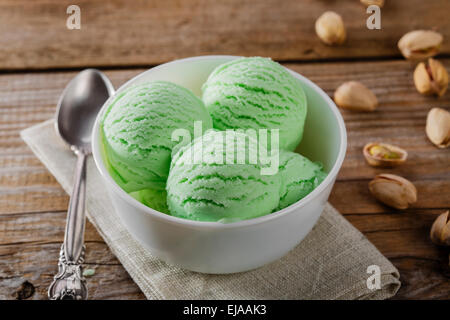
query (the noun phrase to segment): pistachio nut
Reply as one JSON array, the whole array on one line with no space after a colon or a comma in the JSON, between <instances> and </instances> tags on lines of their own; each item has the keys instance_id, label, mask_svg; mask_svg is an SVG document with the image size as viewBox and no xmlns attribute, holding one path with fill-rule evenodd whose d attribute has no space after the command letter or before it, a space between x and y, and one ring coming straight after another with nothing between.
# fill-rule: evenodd
<instances>
[{"instance_id":1,"label":"pistachio nut","mask_svg":"<svg viewBox=\"0 0 450 320\"><path fill-rule=\"evenodd\" d=\"M443 38L441 34L437 32L430 30L416 30L405 34L398 42L398 47L403 55L406 59L415 60L419 60L434 56L439 52L440 48Z\"/></svg>"},{"instance_id":2,"label":"pistachio nut","mask_svg":"<svg viewBox=\"0 0 450 320\"><path fill-rule=\"evenodd\" d=\"M398 209L405 209L417 201L417 191L414 185L408 180L399 176L391 174L378 174L373 180L369 182L369 190L376 199L389 206Z\"/></svg>"},{"instance_id":3,"label":"pistachio nut","mask_svg":"<svg viewBox=\"0 0 450 320\"><path fill-rule=\"evenodd\" d=\"M438 217L434 222L431 229L430 233L430 237L433 243L437 244L438 245L445 245L450 246L450 220L449 211L447 211L438 216Z\"/></svg>"},{"instance_id":4,"label":"pistachio nut","mask_svg":"<svg viewBox=\"0 0 450 320\"><path fill-rule=\"evenodd\" d=\"M438 147L441 148L445 148L450 146L450 112L444 109L438 108L432 108L429 112L427 116L426 127L426 133L430 141Z\"/></svg>"},{"instance_id":5,"label":"pistachio nut","mask_svg":"<svg viewBox=\"0 0 450 320\"><path fill-rule=\"evenodd\" d=\"M338 45L343 43L346 39L346 32L344 24L342 19L340 15L336 13L331 11L327 11L320 16L316 21L315 25L315 29L318 36L325 44L332 45Z\"/></svg>"},{"instance_id":6,"label":"pistachio nut","mask_svg":"<svg viewBox=\"0 0 450 320\"><path fill-rule=\"evenodd\" d=\"M448 73L445 67L438 61L429 57L428 63L420 62L417 66L414 72L414 82L417 89L419 93L429 95L434 94L440 96L444 95L447 89L449 81Z\"/></svg>"},{"instance_id":7,"label":"pistachio nut","mask_svg":"<svg viewBox=\"0 0 450 320\"><path fill-rule=\"evenodd\" d=\"M356 81L350 81L344 83L337 88L334 94L334 99L336 103L340 108L352 110L357 111L371 111L375 110L378 103L377 99L373 92L361 83Z\"/></svg>"},{"instance_id":8,"label":"pistachio nut","mask_svg":"<svg viewBox=\"0 0 450 320\"><path fill-rule=\"evenodd\" d=\"M381 8L384 6L384 2L386 1L383 0L360 0L361 2L362 3L367 6L374 5L376 5Z\"/></svg>"},{"instance_id":9,"label":"pistachio nut","mask_svg":"<svg viewBox=\"0 0 450 320\"><path fill-rule=\"evenodd\" d=\"M376 142L377 143L369 143L364 146L363 151L365 158L369 165L377 167L389 167L396 166L402 164L406 161L408 155L406 151L396 146L388 144Z\"/></svg>"}]
</instances>

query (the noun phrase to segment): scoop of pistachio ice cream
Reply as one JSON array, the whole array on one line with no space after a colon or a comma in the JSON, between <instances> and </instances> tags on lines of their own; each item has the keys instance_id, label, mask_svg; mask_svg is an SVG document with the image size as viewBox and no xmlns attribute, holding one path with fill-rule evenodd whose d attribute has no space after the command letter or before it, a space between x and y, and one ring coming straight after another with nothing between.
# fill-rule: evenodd
<instances>
[{"instance_id":1,"label":"scoop of pistachio ice cream","mask_svg":"<svg viewBox=\"0 0 450 320\"><path fill-rule=\"evenodd\" d=\"M169 214L169 210L167 206L167 195L165 190L146 189L142 189L142 190L131 192L130 195L137 200L143 204L157 211L164 213Z\"/></svg>"},{"instance_id":2,"label":"scoop of pistachio ice cream","mask_svg":"<svg viewBox=\"0 0 450 320\"><path fill-rule=\"evenodd\" d=\"M104 157L110 173L115 180L125 191L130 192L146 189L155 189L163 190L168 176L172 150L178 142L172 140L172 133L178 129L186 129L193 135L195 121L201 121L204 130L212 127L211 119L202 101L189 90L170 82L156 81L133 86L118 94L109 106L101 122L101 130L103 138Z\"/></svg>"},{"instance_id":3,"label":"scoop of pistachio ice cream","mask_svg":"<svg viewBox=\"0 0 450 320\"><path fill-rule=\"evenodd\" d=\"M285 151L281 151L280 156L279 174L281 178L280 201L277 209L280 210L304 198L310 193L324 180L327 175L323 170L322 165L311 161L305 157L297 153Z\"/></svg>"},{"instance_id":4,"label":"scoop of pistachio ice cream","mask_svg":"<svg viewBox=\"0 0 450 320\"><path fill-rule=\"evenodd\" d=\"M214 128L221 130L230 129L279 129L279 144L280 148L292 151L298 145L302 138L307 109L307 102L305 94L299 81L287 71L284 67L268 58L254 57L250 58L242 58L220 65L212 72L202 88L203 92L202 98L212 118Z\"/></svg>"},{"instance_id":5,"label":"scoop of pistachio ice cream","mask_svg":"<svg viewBox=\"0 0 450 320\"><path fill-rule=\"evenodd\" d=\"M174 216L193 220L231 222L258 217L272 212L279 204L280 178L278 174L268 175L263 175L261 169L264 164L259 160L255 163L251 163L249 156L243 161L238 162L237 154L246 155L255 155L257 151L257 143L248 135L235 131L218 131L210 130L202 137L195 140L189 145L181 148L173 158L167 184L167 200L170 213ZM231 148L235 152L234 163L229 159L230 149L231 143L235 144ZM200 154L202 158L196 162L194 156L198 159Z\"/></svg>"}]
</instances>

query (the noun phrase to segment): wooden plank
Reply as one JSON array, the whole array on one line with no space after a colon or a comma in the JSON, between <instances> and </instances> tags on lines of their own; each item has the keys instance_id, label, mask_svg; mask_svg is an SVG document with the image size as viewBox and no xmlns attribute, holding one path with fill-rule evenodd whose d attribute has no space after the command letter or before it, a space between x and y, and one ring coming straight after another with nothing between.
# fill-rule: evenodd
<instances>
[{"instance_id":1,"label":"wooden plank","mask_svg":"<svg viewBox=\"0 0 450 320\"><path fill-rule=\"evenodd\" d=\"M330 196L329 201L343 214L349 213L356 214L360 213L363 214L371 213L392 212L393 210L378 202L370 193L368 189L368 184L369 180L357 180L355 181L337 181ZM448 195L450 191L450 180L419 180L411 179L418 191L418 200L408 210L432 208L433 209L444 209L450 207L450 198Z\"/></svg>"},{"instance_id":2,"label":"wooden plank","mask_svg":"<svg viewBox=\"0 0 450 320\"><path fill-rule=\"evenodd\" d=\"M346 219L350 221L353 225L366 235L369 240L377 247L379 247L388 258L400 258L405 257L421 259L441 260L441 253L446 252L432 243L429 236L432 223L443 210L424 209L419 211L404 212L400 213L393 210L389 213L366 215L345 215ZM448 262L447 256L442 262Z\"/></svg>"},{"instance_id":3,"label":"wooden plank","mask_svg":"<svg viewBox=\"0 0 450 320\"><path fill-rule=\"evenodd\" d=\"M393 263L398 269L400 273L402 285L396 296L392 299L399 299L403 300L410 299L414 300L421 299L437 300L436 299L446 300L450 299L449 272L448 264L444 262L445 258L445 254L442 254L442 259L438 261L426 259L419 259L406 257L398 258L390 258Z\"/></svg>"},{"instance_id":4,"label":"wooden plank","mask_svg":"<svg viewBox=\"0 0 450 320\"><path fill-rule=\"evenodd\" d=\"M35 294L29 299L47 299L46 292L57 270L57 261L60 247L63 239L66 212L49 212L39 214L5 215L0 217L0 299L13 299L16 292L23 282L28 281L35 287ZM89 295L91 299L144 299L144 296L135 283L131 279L120 263L110 251L94 227L88 222L86 226L86 257L84 265L85 269L95 269L95 274L88 278Z\"/></svg>"},{"instance_id":5,"label":"wooden plank","mask_svg":"<svg viewBox=\"0 0 450 320\"><path fill-rule=\"evenodd\" d=\"M60 243L35 244L20 244L4 246L0 246L0 299L13 299L16 292L23 282L28 281L35 287L36 292L30 299L36 300L47 299L47 290L57 270L57 260L54 260L58 255L60 244ZM105 255L111 255L107 246L103 243L86 243L89 248L87 252L87 259L94 262L85 264L86 268L90 268L95 270L95 274L88 279L88 288L91 299L144 299L145 297L120 264L103 264L99 261L106 260Z\"/></svg>"},{"instance_id":6,"label":"wooden plank","mask_svg":"<svg viewBox=\"0 0 450 320\"><path fill-rule=\"evenodd\" d=\"M220 2L200 0L181 1L177 0L161 1L128 1L122 0L104 1L80 0L76 2L81 9L81 30L70 30L66 29L66 8L73 3L68 0L39 0L34 1L18 0L5 0L0 2L0 69L32 69L101 66L148 66L178 58L209 54L258 55L271 57L277 60L297 60L341 59L400 56L395 44L404 33L419 28L436 29L450 38L450 22L447 16L450 11L450 3L445 0L424 1L420 0L403 0L387 1L381 12L382 30L367 30L365 7L357 1L275 0L229 0ZM315 19L327 10L333 10L342 15L347 28L348 40L343 47L330 47L321 43L314 33ZM446 41L441 49L444 54L450 54L450 42Z\"/></svg>"},{"instance_id":7,"label":"wooden plank","mask_svg":"<svg viewBox=\"0 0 450 320\"><path fill-rule=\"evenodd\" d=\"M12 215L4 215L0 216L0 246L16 244L45 244L62 242L64 236L64 232L66 217L66 211L58 211L56 212L28 213ZM100 243L104 242L102 238L90 222L86 225L85 237L85 241L89 243L94 242ZM115 258L109 263L119 263Z\"/></svg>"}]
</instances>

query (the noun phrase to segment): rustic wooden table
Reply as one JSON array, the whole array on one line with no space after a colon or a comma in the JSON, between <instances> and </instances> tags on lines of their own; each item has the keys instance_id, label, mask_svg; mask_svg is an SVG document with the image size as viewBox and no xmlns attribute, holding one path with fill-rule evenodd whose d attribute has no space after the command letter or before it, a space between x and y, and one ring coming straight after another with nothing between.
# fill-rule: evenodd
<instances>
[{"instance_id":1,"label":"rustic wooden table","mask_svg":"<svg viewBox=\"0 0 450 320\"><path fill-rule=\"evenodd\" d=\"M53 117L58 98L68 81L82 68L93 67L104 69L116 87L147 68L173 59L204 54L224 54L269 56L316 82L329 94L343 81L360 80L373 90L381 102L378 110L372 113L357 113L343 112L348 132L348 150L346 159L329 201L382 252L400 270L402 286L395 299L450 299L449 249L435 247L429 239L429 229L436 216L450 207L450 149L439 150L428 141L424 132L426 114L431 107L450 108L450 91L440 99L421 96L415 90L412 78L414 65L402 59L396 47L397 40L406 32L418 28L432 28L445 35L440 60L450 68L450 2L446 0L388 0L381 13L383 30L368 30L365 26L367 15L358 0L336 1L300 0L154 1L105 1L77 0L81 10L81 30L67 30L66 25L66 8L72 2L57 0L1 0L0 5L0 148L0 299L26 297L34 291L28 299L45 299L47 288L56 270L58 252L63 236L68 196L18 136L21 130ZM408 150L410 156L406 165L388 172L401 174L414 182L418 190L418 201L411 209L401 212L390 209L376 202L368 192L367 183L376 174L383 171L366 165L361 150L365 143L378 140L396 144ZM90 297L96 299L144 299L143 294L108 248L92 225L87 223L86 238L87 250L86 265L97 270L89 279ZM348 32L348 41L342 47L329 47L322 44L314 34L314 19L327 10L334 10L343 16Z\"/></svg>"}]
</instances>

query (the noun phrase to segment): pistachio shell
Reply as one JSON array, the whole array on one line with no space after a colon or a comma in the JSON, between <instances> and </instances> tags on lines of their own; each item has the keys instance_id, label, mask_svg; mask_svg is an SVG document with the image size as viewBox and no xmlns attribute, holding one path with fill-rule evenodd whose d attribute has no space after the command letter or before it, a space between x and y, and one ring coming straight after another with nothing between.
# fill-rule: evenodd
<instances>
[{"instance_id":1,"label":"pistachio shell","mask_svg":"<svg viewBox=\"0 0 450 320\"><path fill-rule=\"evenodd\" d=\"M437 32L429 30L416 30L410 32L406 34L400 39L398 43L398 47L406 59L417 60L425 59L429 57L435 56L439 51L443 38L441 34Z\"/></svg>"},{"instance_id":2,"label":"pistachio shell","mask_svg":"<svg viewBox=\"0 0 450 320\"><path fill-rule=\"evenodd\" d=\"M442 63L437 60L430 58L428 62L429 66L429 70L431 71L432 85L432 87L435 87L435 91L437 95L442 96L443 96L446 91L448 87L449 79L448 73L446 69L442 64Z\"/></svg>"},{"instance_id":3,"label":"pistachio shell","mask_svg":"<svg viewBox=\"0 0 450 320\"><path fill-rule=\"evenodd\" d=\"M434 222L431 229L430 233L430 237L433 243L434 243L438 245L450 245L450 222L449 211L447 211L438 216L438 217Z\"/></svg>"},{"instance_id":4,"label":"pistachio shell","mask_svg":"<svg viewBox=\"0 0 450 320\"><path fill-rule=\"evenodd\" d=\"M429 58L427 66L424 62L420 62L417 66L414 72L414 82L417 89L419 93L428 95L433 94L440 96L444 95L447 89L449 80L447 71L445 67L438 61L434 59Z\"/></svg>"},{"instance_id":5,"label":"pistachio shell","mask_svg":"<svg viewBox=\"0 0 450 320\"><path fill-rule=\"evenodd\" d=\"M434 108L429 111L427 118L426 125L426 133L430 141L438 147L441 148L445 148L450 146L450 112L440 108Z\"/></svg>"},{"instance_id":6,"label":"pistachio shell","mask_svg":"<svg viewBox=\"0 0 450 320\"><path fill-rule=\"evenodd\" d=\"M367 6L374 5L376 5L381 8L384 6L384 2L386 1L383 0L360 0L361 2L362 3Z\"/></svg>"},{"instance_id":7,"label":"pistachio shell","mask_svg":"<svg viewBox=\"0 0 450 320\"><path fill-rule=\"evenodd\" d=\"M418 92L422 94L431 94L432 90L431 85L431 81L430 76L427 70L427 68L423 62L420 62L415 69L413 77L414 77L414 83Z\"/></svg>"},{"instance_id":8,"label":"pistachio shell","mask_svg":"<svg viewBox=\"0 0 450 320\"><path fill-rule=\"evenodd\" d=\"M363 153L369 165L377 167L390 167L397 166L403 164L406 160L408 155L405 150L396 146L388 144L376 142L377 143L369 143L365 145L363 149Z\"/></svg>"},{"instance_id":9,"label":"pistachio shell","mask_svg":"<svg viewBox=\"0 0 450 320\"><path fill-rule=\"evenodd\" d=\"M361 83L356 81L352 81L341 84L336 90L334 94L334 99L337 105L342 108L357 111L371 111L375 110L378 103L377 99L373 92Z\"/></svg>"},{"instance_id":10,"label":"pistachio shell","mask_svg":"<svg viewBox=\"0 0 450 320\"><path fill-rule=\"evenodd\" d=\"M398 209L405 209L417 201L417 191L414 185L408 180L400 176L389 174L378 174L369 184L369 190L376 199L389 206Z\"/></svg>"},{"instance_id":11,"label":"pistachio shell","mask_svg":"<svg viewBox=\"0 0 450 320\"><path fill-rule=\"evenodd\" d=\"M338 45L343 43L346 39L346 32L344 24L342 19L340 15L336 13L331 11L327 11L320 16L316 21L315 25L315 29L318 36L323 42L329 45Z\"/></svg>"}]
</instances>

